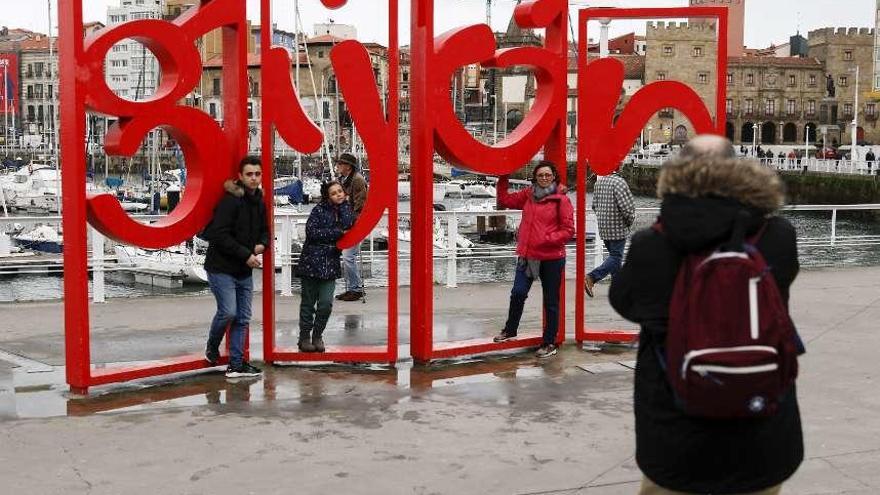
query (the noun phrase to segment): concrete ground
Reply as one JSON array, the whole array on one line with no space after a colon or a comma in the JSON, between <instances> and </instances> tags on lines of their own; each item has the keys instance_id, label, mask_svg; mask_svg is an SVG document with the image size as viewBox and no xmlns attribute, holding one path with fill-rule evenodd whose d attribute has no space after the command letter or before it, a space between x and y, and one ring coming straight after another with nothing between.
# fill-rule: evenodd
<instances>
[{"instance_id":1,"label":"concrete ground","mask_svg":"<svg viewBox=\"0 0 880 495\"><path fill-rule=\"evenodd\" d=\"M57 303L0 304L0 493L52 494L61 493L206 493L619 494L636 493L640 474L633 459L631 392L633 349L611 346L592 351L566 345L558 357L542 364L527 352L414 368L406 357L408 294L401 294L401 361L396 369L379 366L293 366L268 368L263 380L227 381L219 370L96 388L88 398L69 394L64 383L61 305ZM803 271L792 289L792 313L809 351L801 360L799 392L805 432L807 460L783 490L790 494L880 494L880 397L877 393L880 307L880 268ZM116 300L92 307L93 363L114 363L167 357L200 349L213 307L211 299L186 297ZM492 335L502 326L506 311L508 284L484 284L437 290L435 300L436 342ZM337 303L326 336L328 343L382 343L384 338L384 293L373 292L367 303ZM598 327L632 328L607 308L607 285L600 285L596 300L588 301L588 321ZM279 342L294 343L298 298L277 299ZM537 286L528 304L522 329L538 328L540 296ZM573 321L573 298L581 294L569 284L567 319ZM260 349L258 330L251 336L255 352ZM259 309L253 327L259 329Z\"/></svg>"}]
</instances>

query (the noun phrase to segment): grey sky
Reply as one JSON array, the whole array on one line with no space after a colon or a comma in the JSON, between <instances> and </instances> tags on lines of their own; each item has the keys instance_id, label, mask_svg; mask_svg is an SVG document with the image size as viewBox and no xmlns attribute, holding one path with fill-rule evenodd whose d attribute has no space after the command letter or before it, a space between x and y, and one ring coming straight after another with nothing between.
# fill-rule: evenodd
<instances>
[{"instance_id":1,"label":"grey sky","mask_svg":"<svg viewBox=\"0 0 880 495\"><path fill-rule=\"evenodd\" d=\"M873 27L875 0L747 0L745 38L748 47L760 47L787 42L789 36L799 29L802 34L820 27ZM326 10L318 0L300 0L301 15L305 31L310 35L315 22L325 22L331 18L336 22L356 25L361 40L387 42L386 0L350 0L347 6L335 11ZM485 0L436 0L436 28L438 33L454 27L485 21ZM24 28L42 32L47 32L47 2L43 0L0 0L4 5L0 25ZM576 22L578 9L584 6L659 7L684 6L688 0L570 0L572 20ZM106 21L106 9L108 5L117 5L119 0L83 0L85 21ZM280 28L293 31L293 0L273 0L275 7L274 20ZM507 26L516 0L495 0L492 25L497 30L502 30ZM409 0L400 0L401 43L408 43ZM644 22L622 23L612 23L612 35L633 31L644 31ZM259 0L247 0L250 19L259 19Z\"/></svg>"}]
</instances>

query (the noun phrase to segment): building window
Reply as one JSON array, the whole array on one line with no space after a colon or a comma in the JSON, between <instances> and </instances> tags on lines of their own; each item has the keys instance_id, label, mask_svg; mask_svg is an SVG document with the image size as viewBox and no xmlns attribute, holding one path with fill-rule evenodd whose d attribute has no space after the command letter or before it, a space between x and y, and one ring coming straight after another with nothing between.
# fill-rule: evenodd
<instances>
[{"instance_id":1,"label":"building window","mask_svg":"<svg viewBox=\"0 0 880 495\"><path fill-rule=\"evenodd\" d=\"M815 100L809 100L807 103L807 114L810 115L815 115Z\"/></svg>"},{"instance_id":2,"label":"building window","mask_svg":"<svg viewBox=\"0 0 880 495\"><path fill-rule=\"evenodd\" d=\"M33 86L29 85L27 87L27 98L29 99L33 99L34 97L34 95Z\"/></svg>"},{"instance_id":3,"label":"building window","mask_svg":"<svg viewBox=\"0 0 880 495\"><path fill-rule=\"evenodd\" d=\"M775 100L773 99L767 99L765 102L765 115L771 116L775 114Z\"/></svg>"},{"instance_id":4,"label":"building window","mask_svg":"<svg viewBox=\"0 0 880 495\"><path fill-rule=\"evenodd\" d=\"M844 87L846 87L848 84L848 77L846 76L840 76L839 79L839 86Z\"/></svg>"},{"instance_id":5,"label":"building window","mask_svg":"<svg viewBox=\"0 0 880 495\"><path fill-rule=\"evenodd\" d=\"M845 61L852 61L853 59L853 51L851 50L844 50L844 57L843 57Z\"/></svg>"},{"instance_id":6,"label":"building window","mask_svg":"<svg viewBox=\"0 0 880 495\"><path fill-rule=\"evenodd\" d=\"M749 85L754 85L754 74L752 73L750 73L746 75L746 84Z\"/></svg>"},{"instance_id":7,"label":"building window","mask_svg":"<svg viewBox=\"0 0 880 495\"><path fill-rule=\"evenodd\" d=\"M809 85L812 86L816 86L817 82L817 78L815 74L811 74L809 77Z\"/></svg>"},{"instance_id":8,"label":"building window","mask_svg":"<svg viewBox=\"0 0 880 495\"><path fill-rule=\"evenodd\" d=\"M752 114L754 111L754 100L750 98L745 100L745 113L748 114Z\"/></svg>"},{"instance_id":9,"label":"building window","mask_svg":"<svg viewBox=\"0 0 880 495\"><path fill-rule=\"evenodd\" d=\"M700 46L695 46L693 49L693 56L696 57L702 57L703 55L703 48Z\"/></svg>"},{"instance_id":10,"label":"building window","mask_svg":"<svg viewBox=\"0 0 880 495\"><path fill-rule=\"evenodd\" d=\"M253 102L248 101L248 119L253 121L254 117L254 106Z\"/></svg>"},{"instance_id":11,"label":"building window","mask_svg":"<svg viewBox=\"0 0 880 495\"><path fill-rule=\"evenodd\" d=\"M33 105L29 105L27 114L28 116L28 121L32 123L35 119L35 108Z\"/></svg>"},{"instance_id":12,"label":"building window","mask_svg":"<svg viewBox=\"0 0 880 495\"><path fill-rule=\"evenodd\" d=\"M844 106L844 115L848 116L852 116L853 114L853 107L852 103L845 103Z\"/></svg>"},{"instance_id":13,"label":"building window","mask_svg":"<svg viewBox=\"0 0 880 495\"><path fill-rule=\"evenodd\" d=\"M729 86L734 84L734 77L732 73L728 73L727 76L727 85Z\"/></svg>"},{"instance_id":14,"label":"building window","mask_svg":"<svg viewBox=\"0 0 880 495\"><path fill-rule=\"evenodd\" d=\"M733 112L733 100L731 99L727 99L726 102L726 113L728 114L732 114Z\"/></svg>"},{"instance_id":15,"label":"building window","mask_svg":"<svg viewBox=\"0 0 880 495\"><path fill-rule=\"evenodd\" d=\"M708 73L704 72L700 72L699 74L698 72L698 82L702 84L707 84L708 82Z\"/></svg>"},{"instance_id":16,"label":"building window","mask_svg":"<svg viewBox=\"0 0 880 495\"><path fill-rule=\"evenodd\" d=\"M663 48L663 55L666 56L673 56L674 54L674 49L673 45L664 45Z\"/></svg>"},{"instance_id":17,"label":"building window","mask_svg":"<svg viewBox=\"0 0 880 495\"><path fill-rule=\"evenodd\" d=\"M658 72L657 75L656 79L659 81L665 81L666 79L666 73L664 72Z\"/></svg>"},{"instance_id":18,"label":"building window","mask_svg":"<svg viewBox=\"0 0 880 495\"><path fill-rule=\"evenodd\" d=\"M216 119L217 117L217 107L216 103L210 103L209 106L209 113L211 117Z\"/></svg>"},{"instance_id":19,"label":"building window","mask_svg":"<svg viewBox=\"0 0 880 495\"><path fill-rule=\"evenodd\" d=\"M324 51L322 50L320 51L318 51L317 54L318 58L324 58Z\"/></svg>"},{"instance_id":20,"label":"building window","mask_svg":"<svg viewBox=\"0 0 880 495\"><path fill-rule=\"evenodd\" d=\"M796 110L796 104L795 100L791 99L789 99L786 104L787 106L786 110L787 110L788 115L794 115Z\"/></svg>"},{"instance_id":21,"label":"building window","mask_svg":"<svg viewBox=\"0 0 880 495\"><path fill-rule=\"evenodd\" d=\"M872 117L876 115L876 104L874 103L870 103L866 105L866 109L865 112L867 116L872 116Z\"/></svg>"},{"instance_id":22,"label":"building window","mask_svg":"<svg viewBox=\"0 0 880 495\"><path fill-rule=\"evenodd\" d=\"M791 86L793 87L797 85L797 79L796 75L791 74L790 76L789 74L789 86Z\"/></svg>"},{"instance_id":23,"label":"building window","mask_svg":"<svg viewBox=\"0 0 880 495\"><path fill-rule=\"evenodd\" d=\"M213 83L212 91L213 89L213 96L220 96L221 94L221 82L220 78L213 78L212 85Z\"/></svg>"}]
</instances>

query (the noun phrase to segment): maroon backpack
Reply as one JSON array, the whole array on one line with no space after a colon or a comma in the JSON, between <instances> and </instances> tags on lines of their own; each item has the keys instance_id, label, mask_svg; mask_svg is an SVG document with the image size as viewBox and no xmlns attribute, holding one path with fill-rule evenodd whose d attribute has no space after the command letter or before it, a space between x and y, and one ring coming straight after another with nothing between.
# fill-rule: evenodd
<instances>
[{"instance_id":1,"label":"maroon backpack","mask_svg":"<svg viewBox=\"0 0 880 495\"><path fill-rule=\"evenodd\" d=\"M678 272L671 299L665 350L666 373L680 407L689 415L714 418L746 418L770 416L776 413L781 399L793 384L797 375L797 351L795 330L774 278L761 253L754 247L763 232L763 227L759 233L742 244L742 250L724 251L720 250L686 255ZM654 228L662 233L662 226L658 223Z\"/></svg>"}]
</instances>

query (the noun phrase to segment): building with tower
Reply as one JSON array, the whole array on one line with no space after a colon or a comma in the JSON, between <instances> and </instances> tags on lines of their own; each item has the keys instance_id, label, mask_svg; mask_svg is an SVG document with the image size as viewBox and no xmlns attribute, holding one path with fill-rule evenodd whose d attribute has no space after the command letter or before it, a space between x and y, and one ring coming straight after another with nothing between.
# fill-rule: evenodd
<instances>
[{"instance_id":1,"label":"building with tower","mask_svg":"<svg viewBox=\"0 0 880 495\"><path fill-rule=\"evenodd\" d=\"M745 0L690 0L690 6L697 7L727 7L729 11L728 56L735 57L742 56L744 52L744 33L745 11ZM691 23L715 22L705 19L690 19Z\"/></svg>"}]
</instances>

